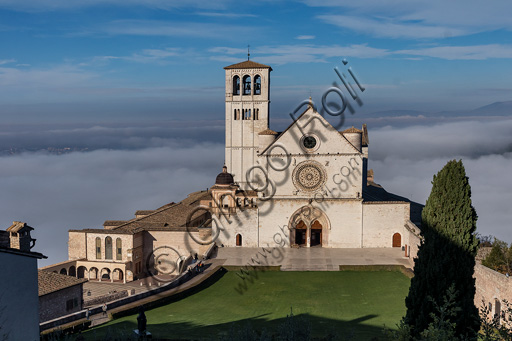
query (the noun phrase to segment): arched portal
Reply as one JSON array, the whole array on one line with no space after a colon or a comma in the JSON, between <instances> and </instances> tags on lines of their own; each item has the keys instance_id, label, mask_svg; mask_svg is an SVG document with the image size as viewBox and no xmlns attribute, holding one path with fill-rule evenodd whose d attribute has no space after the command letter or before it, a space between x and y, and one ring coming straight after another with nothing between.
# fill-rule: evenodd
<instances>
[{"instance_id":1,"label":"arched portal","mask_svg":"<svg viewBox=\"0 0 512 341\"><path fill-rule=\"evenodd\" d=\"M112 275L112 279L115 281L123 281L123 271L121 269L117 268L113 270Z\"/></svg>"},{"instance_id":2,"label":"arched portal","mask_svg":"<svg viewBox=\"0 0 512 341\"><path fill-rule=\"evenodd\" d=\"M330 227L330 223L325 213L320 209L310 204L299 209L291 216L290 221L288 225L290 229L290 245L307 246L305 247L315 246L319 247L324 246L328 246L328 239Z\"/></svg>"},{"instance_id":3,"label":"arched portal","mask_svg":"<svg viewBox=\"0 0 512 341\"><path fill-rule=\"evenodd\" d=\"M67 275L67 270L64 268L63 267L60 271L60 274L65 275Z\"/></svg>"},{"instance_id":4,"label":"arched portal","mask_svg":"<svg viewBox=\"0 0 512 341\"><path fill-rule=\"evenodd\" d=\"M236 246L242 246L242 236L241 234L237 234L236 237Z\"/></svg>"},{"instance_id":5,"label":"arched portal","mask_svg":"<svg viewBox=\"0 0 512 341\"><path fill-rule=\"evenodd\" d=\"M82 266L79 266L77 270L77 277L80 278L86 278L87 275L87 271L86 267Z\"/></svg>"},{"instance_id":6,"label":"arched portal","mask_svg":"<svg viewBox=\"0 0 512 341\"><path fill-rule=\"evenodd\" d=\"M98 273L98 269L96 267L92 267L91 269L90 267L89 274L89 279L99 279Z\"/></svg>"},{"instance_id":7,"label":"arched portal","mask_svg":"<svg viewBox=\"0 0 512 341\"><path fill-rule=\"evenodd\" d=\"M70 276L76 277L76 270L75 266L71 266L69 269L68 274Z\"/></svg>"},{"instance_id":8,"label":"arched portal","mask_svg":"<svg viewBox=\"0 0 512 341\"><path fill-rule=\"evenodd\" d=\"M106 268L103 268L100 273L100 280L110 280L111 278L111 273L110 269Z\"/></svg>"},{"instance_id":9,"label":"arched portal","mask_svg":"<svg viewBox=\"0 0 512 341\"><path fill-rule=\"evenodd\" d=\"M393 236L392 241L392 247L401 247L401 235L399 233L395 233Z\"/></svg>"}]
</instances>

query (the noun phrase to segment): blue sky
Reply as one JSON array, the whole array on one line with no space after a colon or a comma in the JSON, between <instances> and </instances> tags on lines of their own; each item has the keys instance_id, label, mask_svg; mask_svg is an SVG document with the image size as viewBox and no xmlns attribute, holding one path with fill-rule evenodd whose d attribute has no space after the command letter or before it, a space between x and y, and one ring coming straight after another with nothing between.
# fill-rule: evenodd
<instances>
[{"instance_id":1,"label":"blue sky","mask_svg":"<svg viewBox=\"0 0 512 341\"><path fill-rule=\"evenodd\" d=\"M366 87L360 113L394 109L433 111L471 109L498 101L511 100L512 20L512 3L508 1L362 1L274 1L244 2L237 1L111 0L0 0L0 119L2 123L79 122L161 119L186 120L194 116L203 119L218 119L223 117L224 66L246 59L247 45L251 44L251 59L272 66L272 117L284 117L298 102L311 94L318 102L323 92L337 79L332 67L342 67L341 60L346 58Z\"/></svg>"}]
</instances>

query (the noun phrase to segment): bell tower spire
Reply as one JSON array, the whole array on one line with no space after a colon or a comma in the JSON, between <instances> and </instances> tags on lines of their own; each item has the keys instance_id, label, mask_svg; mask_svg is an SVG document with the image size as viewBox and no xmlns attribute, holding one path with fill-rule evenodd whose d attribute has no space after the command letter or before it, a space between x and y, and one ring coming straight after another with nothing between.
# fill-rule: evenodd
<instances>
[{"instance_id":1,"label":"bell tower spire","mask_svg":"<svg viewBox=\"0 0 512 341\"><path fill-rule=\"evenodd\" d=\"M269 128L270 79L271 67L250 60L250 51L248 46L248 60L225 67L225 82L226 86L225 107L226 132L225 151L225 160L227 171L233 175L235 181L243 189L252 189L247 182L247 173L256 163L259 141L258 133ZM256 183L253 188L257 187Z\"/></svg>"}]
</instances>

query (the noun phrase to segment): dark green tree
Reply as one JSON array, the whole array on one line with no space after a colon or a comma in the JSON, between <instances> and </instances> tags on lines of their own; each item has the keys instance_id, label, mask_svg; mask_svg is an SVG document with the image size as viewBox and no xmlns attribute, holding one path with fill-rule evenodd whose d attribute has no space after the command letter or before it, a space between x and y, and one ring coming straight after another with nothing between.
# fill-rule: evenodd
<instances>
[{"instance_id":1,"label":"dark green tree","mask_svg":"<svg viewBox=\"0 0 512 341\"><path fill-rule=\"evenodd\" d=\"M414 276L411 281L409 293L406 299L407 312L405 318L405 323L411 327L412 336L420 338L422 331L426 330L433 321L432 317L436 312L436 308L433 302L442 302L447 290L452 286L457 295L456 300L458 308L457 313L449 317L450 322L455 323L455 335L462 339L475 339L480 325L478 310L474 305L475 281L473 277L478 241L475 237L477 214L471 203L471 190L462 161L451 160L433 179L431 193L422 212L421 234L423 238L418 251L418 256L415 260Z\"/></svg>"},{"instance_id":2,"label":"dark green tree","mask_svg":"<svg viewBox=\"0 0 512 341\"><path fill-rule=\"evenodd\" d=\"M506 273L508 269L507 262L508 247L506 243L499 240L495 239L490 253L486 257L486 258L482 260L482 264L494 270L499 272Z\"/></svg>"}]
</instances>

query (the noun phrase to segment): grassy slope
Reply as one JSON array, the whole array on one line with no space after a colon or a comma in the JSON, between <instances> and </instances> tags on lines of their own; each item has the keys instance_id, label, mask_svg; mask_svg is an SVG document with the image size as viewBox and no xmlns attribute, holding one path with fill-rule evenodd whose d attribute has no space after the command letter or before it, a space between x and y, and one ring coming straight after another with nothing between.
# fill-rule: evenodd
<instances>
[{"instance_id":1,"label":"grassy slope","mask_svg":"<svg viewBox=\"0 0 512 341\"><path fill-rule=\"evenodd\" d=\"M264 329L273 330L293 308L293 315L308 315L315 336L323 336L333 332L341 336L353 331L358 341L382 335L383 325L394 327L405 313L404 299L408 291L410 280L399 272L385 272L344 271L340 272L269 272L259 273L259 278L247 286L247 290L242 296L234 289L241 280L234 272L228 272L213 285L193 295L181 300L146 312L148 328L156 338L188 338L213 337L227 333L233 322L245 325L248 320L252 327L258 330ZM136 315L116 319L85 334L89 340L102 335L109 329L128 334L137 327Z\"/></svg>"}]
</instances>

